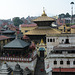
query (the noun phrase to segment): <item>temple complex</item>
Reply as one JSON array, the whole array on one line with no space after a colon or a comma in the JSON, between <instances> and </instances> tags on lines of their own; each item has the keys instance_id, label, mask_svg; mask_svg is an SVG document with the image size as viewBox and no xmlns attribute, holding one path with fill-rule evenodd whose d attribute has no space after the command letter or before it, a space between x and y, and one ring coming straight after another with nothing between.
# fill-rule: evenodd
<instances>
[{"instance_id":1,"label":"temple complex","mask_svg":"<svg viewBox=\"0 0 75 75\"><path fill-rule=\"evenodd\" d=\"M34 71L37 59L37 52L33 44L31 43L33 42L26 42L20 39L17 38L17 36L14 40L5 45L0 57L0 61L2 62L6 61L8 63L6 64L10 64L9 65L14 71L14 68L17 62L18 62L19 65L20 63L21 68L24 69L27 67L31 70L32 73L34 73Z\"/></svg>"}]
</instances>

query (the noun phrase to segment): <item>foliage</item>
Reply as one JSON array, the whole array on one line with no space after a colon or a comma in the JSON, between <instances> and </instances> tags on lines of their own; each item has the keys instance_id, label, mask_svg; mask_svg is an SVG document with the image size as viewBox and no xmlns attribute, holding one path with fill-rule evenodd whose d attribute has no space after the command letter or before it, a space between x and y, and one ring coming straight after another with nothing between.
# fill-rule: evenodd
<instances>
[{"instance_id":1,"label":"foliage","mask_svg":"<svg viewBox=\"0 0 75 75\"><path fill-rule=\"evenodd\" d=\"M18 17L15 17L13 20L14 25L17 26L18 26L24 22Z\"/></svg>"},{"instance_id":2,"label":"foliage","mask_svg":"<svg viewBox=\"0 0 75 75\"><path fill-rule=\"evenodd\" d=\"M68 13L64 14L63 12L63 14L59 14L59 18L65 18L70 17L72 16Z\"/></svg>"}]
</instances>

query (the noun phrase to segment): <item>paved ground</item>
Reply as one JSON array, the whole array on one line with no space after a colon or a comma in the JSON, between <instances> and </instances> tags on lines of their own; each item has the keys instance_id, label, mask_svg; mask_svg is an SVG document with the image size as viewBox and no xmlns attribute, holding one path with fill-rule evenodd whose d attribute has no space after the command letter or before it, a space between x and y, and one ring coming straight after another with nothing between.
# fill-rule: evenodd
<instances>
[{"instance_id":1,"label":"paved ground","mask_svg":"<svg viewBox=\"0 0 75 75\"><path fill-rule=\"evenodd\" d=\"M47 75L45 71L45 70L41 72L42 71L39 69L44 69L44 60L45 59L41 58L37 60L37 65L36 66L34 75Z\"/></svg>"}]
</instances>

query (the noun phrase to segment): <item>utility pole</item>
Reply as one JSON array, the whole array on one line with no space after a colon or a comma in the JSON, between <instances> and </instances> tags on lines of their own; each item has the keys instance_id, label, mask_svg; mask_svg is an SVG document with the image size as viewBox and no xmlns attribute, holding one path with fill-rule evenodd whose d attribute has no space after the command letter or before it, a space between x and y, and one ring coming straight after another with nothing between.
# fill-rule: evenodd
<instances>
[{"instance_id":1,"label":"utility pole","mask_svg":"<svg viewBox=\"0 0 75 75\"><path fill-rule=\"evenodd\" d=\"M74 2L69 3L71 4L71 23L73 23L73 8Z\"/></svg>"}]
</instances>

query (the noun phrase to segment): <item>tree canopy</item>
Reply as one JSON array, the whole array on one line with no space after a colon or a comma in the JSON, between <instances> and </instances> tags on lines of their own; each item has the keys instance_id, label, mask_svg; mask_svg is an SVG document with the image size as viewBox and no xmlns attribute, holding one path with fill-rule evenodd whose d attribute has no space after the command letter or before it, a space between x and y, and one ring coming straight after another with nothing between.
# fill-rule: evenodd
<instances>
[{"instance_id":1,"label":"tree canopy","mask_svg":"<svg viewBox=\"0 0 75 75\"><path fill-rule=\"evenodd\" d=\"M17 26L18 26L24 22L18 17L15 17L13 20L14 25Z\"/></svg>"},{"instance_id":2,"label":"tree canopy","mask_svg":"<svg viewBox=\"0 0 75 75\"><path fill-rule=\"evenodd\" d=\"M64 14L63 12L63 14L59 14L59 18L67 18L72 16L68 13Z\"/></svg>"}]
</instances>

